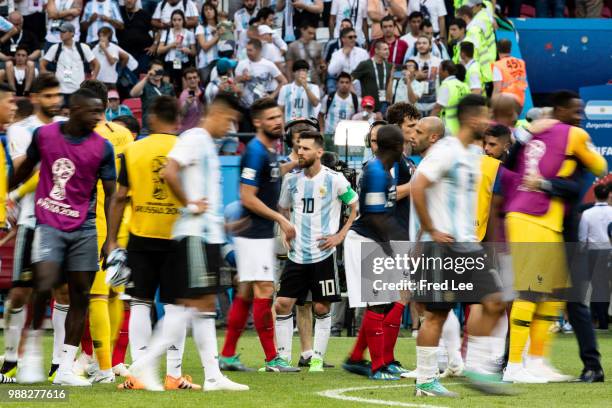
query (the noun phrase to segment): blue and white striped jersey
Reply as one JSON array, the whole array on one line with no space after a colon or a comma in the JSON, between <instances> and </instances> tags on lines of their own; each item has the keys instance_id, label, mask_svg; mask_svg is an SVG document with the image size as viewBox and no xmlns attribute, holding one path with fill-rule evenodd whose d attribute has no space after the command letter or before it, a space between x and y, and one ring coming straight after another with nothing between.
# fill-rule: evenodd
<instances>
[{"instance_id":1,"label":"blue and white striped jersey","mask_svg":"<svg viewBox=\"0 0 612 408\"><path fill-rule=\"evenodd\" d=\"M94 13L98 15L98 17L89 27L87 32L86 43L90 44L98 40L98 32L103 27L109 27L113 33L112 41L116 42L115 28L109 23L101 20L100 16L106 16L118 21L123 22L117 3L112 0L107 0L101 1L95 0L91 0L85 5L81 21L83 22L89 20Z\"/></svg>"},{"instance_id":2,"label":"blue and white striped jersey","mask_svg":"<svg viewBox=\"0 0 612 408\"><path fill-rule=\"evenodd\" d=\"M278 96L278 104L284 107L284 112L285 122L286 122L299 118L304 118L317 117L320 105L313 106L308 98L306 90L293 82L282 86ZM309 88L320 100L320 91L318 86L314 84L308 83Z\"/></svg>"},{"instance_id":3,"label":"blue and white striped jersey","mask_svg":"<svg viewBox=\"0 0 612 408\"><path fill-rule=\"evenodd\" d=\"M292 242L292 247L288 254L288 258L295 263L304 264L310 264L322 261L335 252L335 248L323 251L319 247L322 238L337 233L339 229L342 202L348 205L359 199L347 180L342 174L323 166L320 171L312 178L307 177L303 170L284 176L279 203L280 208L291 209L291 223L296 227L296 237Z\"/></svg>"},{"instance_id":4,"label":"blue and white striped jersey","mask_svg":"<svg viewBox=\"0 0 612 408\"><path fill-rule=\"evenodd\" d=\"M358 109L361 102L359 98L357 98L357 106L354 105L353 94L349 93L346 98L342 98L338 93L334 93L333 99L330 104L328 101L329 95L325 95L321 103L321 112L325 117L325 127L324 132L327 134L333 134L339 122L343 120L351 120L354 114L358 112L354 109ZM329 103L329 111L326 109Z\"/></svg>"}]
</instances>

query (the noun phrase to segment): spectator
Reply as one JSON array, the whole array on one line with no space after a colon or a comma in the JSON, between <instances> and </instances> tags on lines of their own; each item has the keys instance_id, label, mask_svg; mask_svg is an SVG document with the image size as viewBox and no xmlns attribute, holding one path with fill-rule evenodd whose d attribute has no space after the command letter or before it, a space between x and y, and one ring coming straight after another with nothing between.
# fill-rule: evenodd
<instances>
[{"instance_id":1,"label":"spectator","mask_svg":"<svg viewBox=\"0 0 612 408\"><path fill-rule=\"evenodd\" d=\"M153 39L150 33L152 31L151 16L149 13L138 6L138 0L125 0L125 5L120 8L121 17L124 22L124 28L117 31L118 44L124 50L131 55L137 60L139 65L137 71L139 73L145 73L150 61L150 57L155 54L157 44L153 45Z\"/></svg>"},{"instance_id":2,"label":"spectator","mask_svg":"<svg viewBox=\"0 0 612 408\"><path fill-rule=\"evenodd\" d=\"M325 63L329 63L334 52L341 48L342 48L342 40L340 34L331 38L326 44L323 51L324 59ZM340 24L339 32L342 33L343 30L349 28L353 28L353 26L350 19L343 19Z\"/></svg>"},{"instance_id":3,"label":"spectator","mask_svg":"<svg viewBox=\"0 0 612 408\"><path fill-rule=\"evenodd\" d=\"M287 61L286 71L288 80L293 80L293 63L298 60L303 60L307 62L311 68L309 75L309 81L318 85L322 84L325 67L322 58L322 46L315 40L316 32L316 27L307 21L301 29L300 39L290 44L286 57Z\"/></svg>"},{"instance_id":4,"label":"spectator","mask_svg":"<svg viewBox=\"0 0 612 408\"><path fill-rule=\"evenodd\" d=\"M165 67L165 71L169 74L177 92L182 88L182 83L181 81L183 69L193 65L193 58L196 52L195 45L195 37L193 31L189 30L184 26L185 22L185 14L180 10L174 10L171 17L172 23L172 28L168 28L162 32L160 39L160 44L157 51L158 55L164 57Z\"/></svg>"},{"instance_id":5,"label":"spectator","mask_svg":"<svg viewBox=\"0 0 612 408\"><path fill-rule=\"evenodd\" d=\"M496 58L496 47L494 30L492 24L486 11L482 5L480 0L470 0L470 4L475 3L479 3L471 8L468 6L461 6L457 12L458 17L462 18L466 23L466 36L468 35L472 38L478 38L478 44L475 44L475 48L478 49L477 60L481 67L482 78L485 83L493 82L492 70L491 67Z\"/></svg>"},{"instance_id":6,"label":"spectator","mask_svg":"<svg viewBox=\"0 0 612 408\"><path fill-rule=\"evenodd\" d=\"M124 68L127 64L130 57L126 52L117 45L110 41L113 33L110 27L103 26L96 35L99 39L98 44L93 48L92 52L101 66L96 79L102 82L108 87L113 87L117 84L118 78L118 73L117 66L119 62Z\"/></svg>"},{"instance_id":7,"label":"spectator","mask_svg":"<svg viewBox=\"0 0 612 408\"><path fill-rule=\"evenodd\" d=\"M564 18L565 0L535 0L536 18L546 18L550 17L557 18Z\"/></svg>"},{"instance_id":8,"label":"spectator","mask_svg":"<svg viewBox=\"0 0 612 408\"><path fill-rule=\"evenodd\" d=\"M273 42L279 49L284 56L288 49L287 43L283 39L279 31L280 30L274 30L276 23L276 14L271 7L264 7L259 10L256 17L257 23L259 25L266 25L273 29L272 38Z\"/></svg>"},{"instance_id":9,"label":"spectator","mask_svg":"<svg viewBox=\"0 0 612 408\"><path fill-rule=\"evenodd\" d=\"M431 54L441 60L449 59L449 56L444 44L439 40L435 40L433 36L433 26L429 20L425 20L421 23L420 32L421 30L420 36L425 36L428 38L431 45ZM412 59L418 55L418 51L415 44L406 54L405 60Z\"/></svg>"},{"instance_id":10,"label":"spectator","mask_svg":"<svg viewBox=\"0 0 612 408\"><path fill-rule=\"evenodd\" d=\"M379 120L383 120L383 115L379 112L375 112L375 101L373 97L369 96L362 97L361 103L362 111L354 114L352 117L352 120L360 120L367 121L371 125L375 121Z\"/></svg>"},{"instance_id":11,"label":"spectator","mask_svg":"<svg viewBox=\"0 0 612 408\"><path fill-rule=\"evenodd\" d=\"M409 32L400 38L407 44L409 49L413 48L420 34L420 26L423 21L423 15L420 11L415 11L409 14L408 21Z\"/></svg>"},{"instance_id":12,"label":"spectator","mask_svg":"<svg viewBox=\"0 0 612 408\"><path fill-rule=\"evenodd\" d=\"M132 134L134 140L138 140L140 137L140 132L141 128L138 120L131 115L125 115L116 117L111 121L121 125L127 128Z\"/></svg>"},{"instance_id":13,"label":"spectator","mask_svg":"<svg viewBox=\"0 0 612 408\"><path fill-rule=\"evenodd\" d=\"M407 102L413 104L415 104L425 91L426 83L416 80L416 74L418 70L418 65L416 61L412 60L408 60L404 65L402 71L402 76L398 78L393 78L392 93L392 99L391 103L394 104L398 102Z\"/></svg>"},{"instance_id":14,"label":"spectator","mask_svg":"<svg viewBox=\"0 0 612 408\"><path fill-rule=\"evenodd\" d=\"M60 28L64 22L72 24L75 27L74 38L80 39L80 28L79 19L81 15L83 5L82 0L47 0L46 12L47 14L47 32L45 38L46 42L44 50L47 51L51 45L62 42Z\"/></svg>"},{"instance_id":15,"label":"spectator","mask_svg":"<svg viewBox=\"0 0 612 408\"><path fill-rule=\"evenodd\" d=\"M427 36L421 35L417 41L416 48L418 54L414 59L418 67L418 71L416 74L416 79L426 84L424 87L426 90L417 102L417 108L423 117L428 116L434 105L436 100L436 80L441 59L432 55L431 50L431 39Z\"/></svg>"},{"instance_id":16,"label":"spectator","mask_svg":"<svg viewBox=\"0 0 612 408\"><path fill-rule=\"evenodd\" d=\"M474 45L469 42L462 42L460 48L461 63L466 68L466 76L464 81L472 93L480 95L484 95L485 92L481 74L481 67L474 59Z\"/></svg>"},{"instance_id":17,"label":"spectator","mask_svg":"<svg viewBox=\"0 0 612 408\"><path fill-rule=\"evenodd\" d=\"M34 36L36 40L37 44L43 44L46 33L46 16L44 8L46 2L38 0L23 0L15 2L15 11L19 12L23 18L23 23ZM9 15L9 21L10 19L10 13Z\"/></svg>"},{"instance_id":18,"label":"spectator","mask_svg":"<svg viewBox=\"0 0 612 408\"><path fill-rule=\"evenodd\" d=\"M219 22L218 27L224 27L224 32L220 35L220 39L222 42L235 41L234 34L234 22L229 20L228 15L225 11L221 10L222 11L218 11L217 16ZM219 8L214 6L214 0L210 2L217 11Z\"/></svg>"},{"instance_id":19,"label":"spectator","mask_svg":"<svg viewBox=\"0 0 612 408\"><path fill-rule=\"evenodd\" d=\"M261 56L265 59L274 63L278 67L281 72L283 72L285 68L285 60L282 55L280 50L277 46L273 44L272 33L273 35L273 30L269 26L263 25L259 25L258 28L259 37L262 44L262 51Z\"/></svg>"},{"instance_id":20,"label":"spectator","mask_svg":"<svg viewBox=\"0 0 612 408\"><path fill-rule=\"evenodd\" d=\"M362 98L366 96L372 96L375 101L375 110L382 113L384 115L389 104L388 102L391 98L391 80L395 69L393 65L388 62L389 51L389 47L387 43L383 41L377 41L375 48L375 53L373 58L361 62L351 74L354 79L360 82L362 92L361 93Z\"/></svg>"},{"instance_id":21,"label":"spectator","mask_svg":"<svg viewBox=\"0 0 612 408\"><path fill-rule=\"evenodd\" d=\"M357 35L357 41L361 44L366 44L368 41L369 28L367 20L367 0L332 0L332 2L328 28L330 33L330 38L335 39L339 38L339 35L342 28L342 23L345 19L349 20Z\"/></svg>"},{"instance_id":22,"label":"spectator","mask_svg":"<svg viewBox=\"0 0 612 408\"><path fill-rule=\"evenodd\" d=\"M281 88L278 98L278 105L285 113L285 123L298 118L306 118L317 117L320 100L320 90L318 86L309 82L308 75L310 68L309 64L304 60L298 60L292 65L292 71L293 82L285 85Z\"/></svg>"},{"instance_id":23,"label":"spectator","mask_svg":"<svg viewBox=\"0 0 612 408\"><path fill-rule=\"evenodd\" d=\"M300 0L287 2L286 0L277 0L276 6L276 10L284 12L284 27L283 39L288 43L299 39L300 33L299 27L301 27L307 22L317 27L320 19L320 15L323 11L323 0Z\"/></svg>"},{"instance_id":24,"label":"spectator","mask_svg":"<svg viewBox=\"0 0 612 408\"><path fill-rule=\"evenodd\" d=\"M33 62L28 60L28 51L25 47L19 46L15 52L14 63L8 60L5 68L6 78L9 88L15 91L16 96L26 96L29 94L32 83L38 72Z\"/></svg>"},{"instance_id":25,"label":"spectator","mask_svg":"<svg viewBox=\"0 0 612 408\"><path fill-rule=\"evenodd\" d=\"M142 124L143 128L147 129L147 120L148 110L153 100L162 95L166 95L175 96L174 89L169 83L162 81L164 74L164 64L158 60L153 60L150 65L146 76L144 77L131 89L130 94L131 97L141 97L142 113Z\"/></svg>"},{"instance_id":26,"label":"spectator","mask_svg":"<svg viewBox=\"0 0 612 408\"><path fill-rule=\"evenodd\" d=\"M117 117L126 116L133 116L132 112L126 105L120 104L120 100L119 95L117 91L109 88L108 95L108 103L107 107L105 111L105 117L107 121L114 121Z\"/></svg>"},{"instance_id":27,"label":"spectator","mask_svg":"<svg viewBox=\"0 0 612 408\"><path fill-rule=\"evenodd\" d=\"M473 43L475 51L475 56L477 56L480 43L480 39L476 32L472 29L469 33L469 36L466 35L466 28L467 26L464 20L460 18L455 18L449 25L449 29L450 45L452 45L452 61L456 64L460 63L460 44L465 41Z\"/></svg>"},{"instance_id":28,"label":"spectator","mask_svg":"<svg viewBox=\"0 0 612 408\"><path fill-rule=\"evenodd\" d=\"M112 41L117 42L115 30L122 30L124 27L122 18L117 4L112 0L90 0L85 6L81 22L81 31L86 34L86 43L91 45L98 40L98 36L99 30L103 27L108 27L112 33Z\"/></svg>"},{"instance_id":29,"label":"spectator","mask_svg":"<svg viewBox=\"0 0 612 408\"><path fill-rule=\"evenodd\" d=\"M398 37L403 32L400 28L407 15L407 2L404 0L368 0L368 16L372 22L371 27L371 39L380 39L383 35L381 27L381 22L386 15L392 15L397 23L401 23L399 28L396 24L396 31L395 33Z\"/></svg>"},{"instance_id":30,"label":"spectator","mask_svg":"<svg viewBox=\"0 0 612 408\"><path fill-rule=\"evenodd\" d=\"M420 12L424 20L429 20L432 24L434 38L439 38L444 44L446 41L446 28L445 19L447 12L444 0L415 0L408 2L408 13Z\"/></svg>"},{"instance_id":31,"label":"spectator","mask_svg":"<svg viewBox=\"0 0 612 408\"><path fill-rule=\"evenodd\" d=\"M34 110L34 106L29 98L18 98L15 102L17 108L15 112L14 123L19 122L25 119L33 114Z\"/></svg>"},{"instance_id":32,"label":"spectator","mask_svg":"<svg viewBox=\"0 0 612 408\"><path fill-rule=\"evenodd\" d=\"M205 78L204 70L210 70L209 65L214 61L218 59L218 44L222 35L226 32L224 27L218 27L217 9L208 1L202 7L202 24L199 24L195 32L197 43L199 47L199 51L196 65L202 74L202 78Z\"/></svg>"},{"instance_id":33,"label":"spectator","mask_svg":"<svg viewBox=\"0 0 612 408\"><path fill-rule=\"evenodd\" d=\"M235 38L240 41L241 33L246 31L249 27L251 19L255 17L259 10L256 0L244 0L243 7L237 10L234 14L234 22L236 33Z\"/></svg>"},{"instance_id":34,"label":"spectator","mask_svg":"<svg viewBox=\"0 0 612 408\"><path fill-rule=\"evenodd\" d=\"M459 121L457 115L457 107L460 100L470 92L467 85L455 77L456 69L455 65L451 61L447 60L441 63L440 68L440 78L441 82L434 108L431 112L431 116L440 116L443 120L446 128L451 134L456 135L459 128Z\"/></svg>"},{"instance_id":35,"label":"spectator","mask_svg":"<svg viewBox=\"0 0 612 408\"><path fill-rule=\"evenodd\" d=\"M7 64L15 56L16 50L20 47L25 49L28 54L27 59L31 61L36 62L41 57L40 45L34 33L28 29L27 30L23 29L24 19L22 15L16 11L9 14L8 21L14 26L14 34L0 46L0 60L5 61Z\"/></svg>"},{"instance_id":36,"label":"spectator","mask_svg":"<svg viewBox=\"0 0 612 408\"><path fill-rule=\"evenodd\" d=\"M581 18L600 18L602 14L603 4L603 0L576 0L576 17Z\"/></svg>"},{"instance_id":37,"label":"spectator","mask_svg":"<svg viewBox=\"0 0 612 408\"><path fill-rule=\"evenodd\" d=\"M261 41L258 28L259 24L255 18L253 18L250 23L248 27L245 31L240 31L239 35L237 47L237 54L240 60L247 58L246 55L246 48L248 41L252 39L257 39Z\"/></svg>"},{"instance_id":38,"label":"spectator","mask_svg":"<svg viewBox=\"0 0 612 408\"><path fill-rule=\"evenodd\" d=\"M0 30L3 34L0 38L0 44L5 44L14 34L18 33L18 31L16 27L8 20L1 16L0 17Z\"/></svg>"},{"instance_id":39,"label":"spectator","mask_svg":"<svg viewBox=\"0 0 612 408\"><path fill-rule=\"evenodd\" d=\"M240 91L235 80L233 71L237 64L236 61L225 58L220 58L217 62L214 70L216 74L216 78L212 79L208 84L205 91L205 95L206 103L211 103L215 96L220 92L224 92L231 93L238 97L240 96Z\"/></svg>"},{"instance_id":40,"label":"spectator","mask_svg":"<svg viewBox=\"0 0 612 408\"><path fill-rule=\"evenodd\" d=\"M241 98L241 103L244 108L250 107L255 100L268 96L276 99L281 87L287 83L286 78L277 67L271 62L261 57L262 44L260 40L252 39L247 43L247 59L239 62L236 68L237 82L242 84L243 88Z\"/></svg>"},{"instance_id":41,"label":"spectator","mask_svg":"<svg viewBox=\"0 0 612 408\"><path fill-rule=\"evenodd\" d=\"M66 101L72 93L78 90L81 83L85 80L87 75L91 74L92 77L96 78L100 69L100 65L88 45L75 40L75 27L72 23L64 22L60 27L60 33L61 43L52 45L46 53L41 61L41 72L54 72L56 77L60 83L60 92L63 94Z\"/></svg>"},{"instance_id":42,"label":"spectator","mask_svg":"<svg viewBox=\"0 0 612 408\"><path fill-rule=\"evenodd\" d=\"M408 45L395 34L395 24L393 16L389 15L384 17L381 23L383 37L373 41L370 51L370 56L374 57L376 44L382 41L389 45L389 52L388 61L393 64L398 66L401 65L404 60L405 55L407 51Z\"/></svg>"},{"instance_id":43,"label":"spectator","mask_svg":"<svg viewBox=\"0 0 612 408\"><path fill-rule=\"evenodd\" d=\"M193 66L183 71L183 76L186 86L179 96L179 106L181 114L181 121L180 132L197 126L204 111L204 92L200 85L200 78L198 72Z\"/></svg>"},{"instance_id":44,"label":"spectator","mask_svg":"<svg viewBox=\"0 0 612 408\"><path fill-rule=\"evenodd\" d=\"M328 92L333 92L335 89L335 80L341 71L351 74L353 71L361 62L369 59L369 55L367 51L362 48L356 46L356 34L354 28L344 28L341 32L342 47L334 52L328 67ZM332 83L330 84L330 79Z\"/></svg>"},{"instance_id":45,"label":"spectator","mask_svg":"<svg viewBox=\"0 0 612 408\"><path fill-rule=\"evenodd\" d=\"M493 94L494 96L500 93L511 93L516 97L521 107L524 106L525 93L527 86L526 71L526 67L525 63L522 59L511 56L511 51L512 43L507 39L503 39L498 42L497 48L499 55L499 60L494 63L493 73L494 87Z\"/></svg>"},{"instance_id":46,"label":"spectator","mask_svg":"<svg viewBox=\"0 0 612 408\"><path fill-rule=\"evenodd\" d=\"M183 14L184 24L184 28L192 29L196 27L198 23L199 14L195 3L191 0L162 0L157 6L153 14L151 22L153 27L160 30L173 28L172 19L173 13L179 9Z\"/></svg>"},{"instance_id":47,"label":"spectator","mask_svg":"<svg viewBox=\"0 0 612 408\"><path fill-rule=\"evenodd\" d=\"M323 129L325 134L334 134L336 127L341 120L349 120L360 110L359 106L360 102L358 97L355 93L351 91L352 79L350 75L346 73L340 73L337 82L336 91L324 96L321 102L321 107L319 117L320 128Z\"/></svg>"}]
</instances>

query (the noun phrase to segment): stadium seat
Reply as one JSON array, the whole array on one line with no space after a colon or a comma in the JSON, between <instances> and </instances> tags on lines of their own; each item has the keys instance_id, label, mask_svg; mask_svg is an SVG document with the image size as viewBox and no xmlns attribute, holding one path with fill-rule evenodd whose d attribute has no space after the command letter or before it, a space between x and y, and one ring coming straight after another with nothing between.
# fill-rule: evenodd
<instances>
[{"instance_id":1,"label":"stadium seat","mask_svg":"<svg viewBox=\"0 0 612 408\"><path fill-rule=\"evenodd\" d=\"M128 107L129 107L132 112L133 116L142 124L142 103L140 98L127 98L129 99L125 99L122 103Z\"/></svg>"}]
</instances>

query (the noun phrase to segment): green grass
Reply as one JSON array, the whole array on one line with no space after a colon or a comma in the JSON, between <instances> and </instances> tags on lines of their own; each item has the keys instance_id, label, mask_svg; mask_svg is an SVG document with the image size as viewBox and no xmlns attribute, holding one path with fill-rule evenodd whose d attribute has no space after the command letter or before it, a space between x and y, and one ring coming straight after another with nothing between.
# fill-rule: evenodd
<instances>
[{"instance_id":1,"label":"green grass","mask_svg":"<svg viewBox=\"0 0 612 408\"><path fill-rule=\"evenodd\" d=\"M41 403L46 407L82 407L147 408L168 407L175 408L196 406L217 407L255 407L259 408L282 407L334 407L377 406L359 401L343 401L316 395L321 391L340 388L359 387L400 386L391 388L377 388L347 392L345 396L400 402L405 406L422 406L421 404L440 407L525 407L533 408L580 407L612 407L612 386L610 378L604 383L590 385L577 383L533 385L524 385L515 387L521 394L511 397L499 397L483 396L459 384L447 386L452 390L461 393L461 398L453 400L414 398L413 380L403 380L399 382L376 382L343 372L340 365L354 342L353 338L330 338L327 361L337 366L333 369L327 369L325 373L310 374L306 371L296 374L259 373L228 373L231 380L250 385L251 391L239 393L206 393L194 391L176 391L159 393L117 390L115 385L96 385L88 389L70 389L70 400L66 403ZM554 344L553 363L563 372L576 375L580 373L581 367L574 335L558 335ZM252 332L247 332L238 345L242 361L250 367L262 367L263 355L257 338ZM183 373L192 375L195 381L202 384L203 374L193 341L188 338L183 368ZM396 356L407 367L415 367L415 341L411 338L403 337L398 340ZM612 334L605 334L598 337L604 368L612 376ZM41 406L40 402L13 404L0 402L0 406ZM294 337L294 362L298 359L299 343L298 338ZM45 345L50 353L52 338L48 335L45 339ZM456 378L444 382L457 384Z\"/></svg>"}]
</instances>

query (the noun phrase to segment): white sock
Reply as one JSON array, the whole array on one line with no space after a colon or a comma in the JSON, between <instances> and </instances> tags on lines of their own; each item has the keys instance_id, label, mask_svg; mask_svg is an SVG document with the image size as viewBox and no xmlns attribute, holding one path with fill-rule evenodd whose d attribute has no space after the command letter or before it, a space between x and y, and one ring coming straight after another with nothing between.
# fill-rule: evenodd
<instances>
[{"instance_id":1,"label":"white sock","mask_svg":"<svg viewBox=\"0 0 612 408\"><path fill-rule=\"evenodd\" d=\"M307 360L313 356L313 350L306 350L301 353L301 357Z\"/></svg>"},{"instance_id":2,"label":"white sock","mask_svg":"<svg viewBox=\"0 0 612 408\"><path fill-rule=\"evenodd\" d=\"M62 348L62 353L61 358L59 362L58 374L68 373L72 371L73 366L76 355L78 350L78 346L75 346L64 344Z\"/></svg>"},{"instance_id":3,"label":"white sock","mask_svg":"<svg viewBox=\"0 0 612 408\"><path fill-rule=\"evenodd\" d=\"M293 325L293 314L285 315L281 315L277 314L276 319L275 328L277 348L277 351L280 356L288 361L291 361L292 349Z\"/></svg>"},{"instance_id":4,"label":"white sock","mask_svg":"<svg viewBox=\"0 0 612 408\"><path fill-rule=\"evenodd\" d=\"M503 313L493 330L491 334L492 352L499 365L503 361L506 349L506 342L508 330L508 317L506 313Z\"/></svg>"},{"instance_id":5,"label":"white sock","mask_svg":"<svg viewBox=\"0 0 612 408\"><path fill-rule=\"evenodd\" d=\"M5 331L5 361L17 363L18 359L18 352L19 344L27 315L26 308L22 307L17 309L11 309L8 315L8 325ZM7 310L7 302L5 302L5 310Z\"/></svg>"},{"instance_id":6,"label":"white sock","mask_svg":"<svg viewBox=\"0 0 612 408\"><path fill-rule=\"evenodd\" d=\"M219 368L216 332L215 324L216 312L200 312L196 310L192 310L193 339L197 346L201 361L204 368L205 381L213 380L217 380L223 376Z\"/></svg>"},{"instance_id":7,"label":"white sock","mask_svg":"<svg viewBox=\"0 0 612 408\"><path fill-rule=\"evenodd\" d=\"M438 357L438 367L441 372L445 371L446 370L448 366L449 356L446 344L443 338L441 337L439 341L438 348L439 346Z\"/></svg>"},{"instance_id":8,"label":"white sock","mask_svg":"<svg viewBox=\"0 0 612 408\"><path fill-rule=\"evenodd\" d=\"M468 337L466 357L466 369L481 373L494 373L493 357L491 347L492 344L491 337L487 336L473 336L469 335Z\"/></svg>"},{"instance_id":9,"label":"white sock","mask_svg":"<svg viewBox=\"0 0 612 408\"><path fill-rule=\"evenodd\" d=\"M168 304L164 306L165 314L163 331L181 333L181 335L177 342L172 344L168 347L166 357L167 361L166 368L166 373L174 378L178 378L182 376L182 361L187 331L187 322L183 319L175 319L174 316L178 313L183 313L185 309L181 306Z\"/></svg>"},{"instance_id":10,"label":"white sock","mask_svg":"<svg viewBox=\"0 0 612 408\"><path fill-rule=\"evenodd\" d=\"M459 320L452 309L448 314L448 316L443 326L441 337L444 341L448 355L448 365L451 367L458 367L462 365L461 348L460 325Z\"/></svg>"},{"instance_id":11,"label":"white sock","mask_svg":"<svg viewBox=\"0 0 612 408\"><path fill-rule=\"evenodd\" d=\"M331 315L332 314L328 313L324 315L319 315L315 314L314 345L314 349L313 353L316 358L324 359L330 335L331 329Z\"/></svg>"},{"instance_id":12,"label":"white sock","mask_svg":"<svg viewBox=\"0 0 612 408\"><path fill-rule=\"evenodd\" d=\"M416 346L417 362L417 384L420 384L429 382L436 378L438 373L438 367L437 363L439 348L437 347Z\"/></svg>"},{"instance_id":13,"label":"white sock","mask_svg":"<svg viewBox=\"0 0 612 408\"><path fill-rule=\"evenodd\" d=\"M52 316L53 338L53 345L52 364L60 364L63 357L63 351L65 335L65 326L66 316L69 309L69 305L55 303Z\"/></svg>"},{"instance_id":14,"label":"white sock","mask_svg":"<svg viewBox=\"0 0 612 408\"><path fill-rule=\"evenodd\" d=\"M131 357L133 362L137 360L145 353L147 346L151 340L152 332L152 324L150 315L151 311L151 304L133 299L130 304L131 312L130 310L129 333L129 341Z\"/></svg>"}]
</instances>

